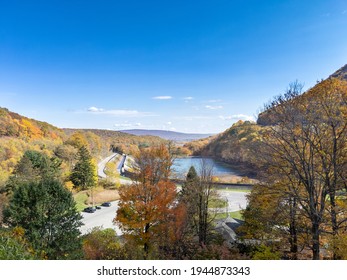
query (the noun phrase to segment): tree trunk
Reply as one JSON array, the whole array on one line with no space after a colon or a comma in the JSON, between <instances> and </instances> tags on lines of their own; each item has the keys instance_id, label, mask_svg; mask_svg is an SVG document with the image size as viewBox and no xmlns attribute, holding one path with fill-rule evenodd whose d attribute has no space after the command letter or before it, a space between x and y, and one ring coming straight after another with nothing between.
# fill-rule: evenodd
<instances>
[{"instance_id":1,"label":"tree trunk","mask_svg":"<svg viewBox=\"0 0 347 280\"><path fill-rule=\"evenodd\" d=\"M144 246L144 260L147 260L148 259L149 251L149 245L147 241L145 241ZM145 238L147 238L146 235L149 231L150 225L148 224L146 224L145 229Z\"/></svg>"},{"instance_id":2,"label":"tree trunk","mask_svg":"<svg viewBox=\"0 0 347 280\"><path fill-rule=\"evenodd\" d=\"M295 198L293 198L290 202L290 246L291 258L295 260L297 260L298 248L297 228L296 221L296 208L297 206Z\"/></svg>"},{"instance_id":3,"label":"tree trunk","mask_svg":"<svg viewBox=\"0 0 347 280\"><path fill-rule=\"evenodd\" d=\"M337 221L336 206L335 195L332 195L332 193L330 193L330 212L332 227L332 231L333 237L336 237L338 233L339 225L338 227ZM336 253L336 249L334 244L333 253L333 259L335 260L339 259Z\"/></svg>"},{"instance_id":4,"label":"tree trunk","mask_svg":"<svg viewBox=\"0 0 347 280\"><path fill-rule=\"evenodd\" d=\"M319 242L320 240L319 227L319 223L315 222L312 225L311 231L312 235L312 250L313 254L312 259L315 260L319 260L320 258L320 246Z\"/></svg>"}]
</instances>

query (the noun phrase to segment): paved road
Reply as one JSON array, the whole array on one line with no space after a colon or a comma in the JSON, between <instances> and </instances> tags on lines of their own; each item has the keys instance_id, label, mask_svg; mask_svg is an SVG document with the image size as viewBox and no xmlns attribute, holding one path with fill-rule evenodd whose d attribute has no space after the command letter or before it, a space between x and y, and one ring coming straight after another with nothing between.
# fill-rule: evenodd
<instances>
[{"instance_id":1,"label":"paved road","mask_svg":"<svg viewBox=\"0 0 347 280\"><path fill-rule=\"evenodd\" d=\"M115 229L117 233L117 235L122 235L122 233L118 226L117 226L113 224L113 220L116 216L116 214L118 207L118 201L116 201L111 203L111 207L100 207L103 209L98 210L94 213L87 213L83 212L81 213L83 218L82 222L85 224L80 229L82 234L85 234L89 232L92 228L96 227L111 228Z\"/></svg>"},{"instance_id":2,"label":"paved road","mask_svg":"<svg viewBox=\"0 0 347 280\"><path fill-rule=\"evenodd\" d=\"M115 159L116 159L117 156L121 156L119 154L115 153L113 153L113 154L108 157L107 157L100 162L98 164L98 176L102 178L106 178L107 176L104 171L105 169L106 164L111 161Z\"/></svg>"},{"instance_id":3,"label":"paved road","mask_svg":"<svg viewBox=\"0 0 347 280\"><path fill-rule=\"evenodd\" d=\"M231 191L227 191L219 190L218 192L222 200L226 198L228 201L228 212L234 212L238 211L247 207L247 201L246 197L247 193L243 192ZM226 210L224 207L224 211Z\"/></svg>"},{"instance_id":4,"label":"paved road","mask_svg":"<svg viewBox=\"0 0 347 280\"><path fill-rule=\"evenodd\" d=\"M126 160L127 156L123 155L123 156L117 153L113 153L113 154L99 162L98 165L98 176L103 179L106 179L107 177L107 176L104 171L105 169L106 164L111 161L115 161L118 163L117 166L117 170L119 174L121 173L121 169L123 166ZM123 185L128 185L132 183L131 180L120 179L120 183Z\"/></svg>"},{"instance_id":5,"label":"paved road","mask_svg":"<svg viewBox=\"0 0 347 280\"><path fill-rule=\"evenodd\" d=\"M113 224L113 220L116 216L116 214L118 207L118 201L112 202L112 207L102 207L102 209L98 210L94 213L82 213L83 219L82 221L85 225L80 228L82 234L85 234L93 228L96 227L111 228L115 229L118 235L122 235L121 229ZM242 192L219 191L221 198L227 198L229 204L228 208L228 212L235 212L246 208L247 204L246 193ZM222 208L219 212L225 212L226 208Z\"/></svg>"},{"instance_id":6,"label":"paved road","mask_svg":"<svg viewBox=\"0 0 347 280\"><path fill-rule=\"evenodd\" d=\"M118 201L112 203L112 207L102 207L102 209L98 210L94 213L82 213L84 226L83 225L80 229L83 235L87 233L93 228L96 227L111 228L115 229L118 235L122 235L122 233L118 226L113 224L113 219L115 218L118 207ZM228 212L235 212L246 208L247 204L246 193L242 192L233 192L229 191L219 190L220 198L228 200ZM104 171L106 163L112 160L119 160L118 168L123 165L126 159L125 155L122 158L120 154L115 153L101 161L98 165L98 175L102 178L106 178ZM121 180L121 184L130 184L132 181ZM218 209L217 211L223 212L227 210L224 208L222 209Z\"/></svg>"}]
</instances>

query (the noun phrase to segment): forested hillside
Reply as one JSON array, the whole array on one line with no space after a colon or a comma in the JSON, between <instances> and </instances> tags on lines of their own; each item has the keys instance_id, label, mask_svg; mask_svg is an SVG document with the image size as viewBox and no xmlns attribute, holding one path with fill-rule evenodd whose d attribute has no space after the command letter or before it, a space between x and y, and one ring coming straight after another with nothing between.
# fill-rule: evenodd
<instances>
[{"instance_id":1,"label":"forested hillside","mask_svg":"<svg viewBox=\"0 0 347 280\"><path fill-rule=\"evenodd\" d=\"M260 170L258 149L261 142L261 135L267 131L267 127L274 125L278 122L278 116L273 108L278 105L275 103L271 104L271 103L264 105L264 110L259 115L256 123L239 121L226 131L216 136L206 139L191 142L184 145L195 155L202 155L214 157L218 159L238 166L243 169L248 170L249 173L255 174ZM340 80L347 80L347 64L331 75L328 79L332 79L336 78ZM301 93L302 87L299 83L293 83L291 90L296 91L298 95L294 98L301 98L307 93ZM307 92L315 92L315 94L320 95L315 90ZM319 82L314 88L313 89L319 86ZM291 95L290 91L287 95ZM282 99L286 99L285 95Z\"/></svg>"},{"instance_id":2,"label":"forested hillside","mask_svg":"<svg viewBox=\"0 0 347 280\"><path fill-rule=\"evenodd\" d=\"M161 144L167 141L163 139L155 136L150 136L146 135L142 136L138 136L122 132L109 130L91 129L63 129L66 135L71 138L73 135L80 134L91 137L93 134L94 138L94 142L99 142L103 149L103 154L107 153L111 147L117 148L121 151L125 153L132 153L140 147L147 147Z\"/></svg>"},{"instance_id":3,"label":"forested hillside","mask_svg":"<svg viewBox=\"0 0 347 280\"><path fill-rule=\"evenodd\" d=\"M257 124L263 126L267 126L276 124L279 121L276 119L276 115L274 112L273 107L277 104L271 104L271 101L270 104L265 104L265 108L264 108L263 112L260 113L257 120ZM330 75L328 79L336 78L337 79L347 81L347 64L346 64L331 75ZM301 94L302 87L302 85L301 88L297 88L294 90L298 91L299 95ZM300 85L297 82L296 87L300 87ZM300 98L300 96L297 97Z\"/></svg>"},{"instance_id":4,"label":"forested hillside","mask_svg":"<svg viewBox=\"0 0 347 280\"><path fill-rule=\"evenodd\" d=\"M41 151L52 157L54 149L59 145L62 144L66 136L62 130L47 123L33 120L12 112L5 108L0 108L0 186L3 185L13 171L16 165L26 150L32 150Z\"/></svg>"},{"instance_id":5,"label":"forested hillside","mask_svg":"<svg viewBox=\"0 0 347 280\"><path fill-rule=\"evenodd\" d=\"M347 160L347 66L344 66L325 80L319 82L312 88L302 93L303 86L297 82L291 83L284 93L275 97L265 106L256 123L238 122L225 132L214 138L204 146L197 150L197 154L212 156L230 163L253 168L261 183L255 185L249 197L248 207L243 213L245 222L240 231L246 239L255 239L271 253L275 253L282 258L297 259L347 259L347 202L346 198L347 186L346 180Z\"/></svg>"},{"instance_id":6,"label":"forested hillside","mask_svg":"<svg viewBox=\"0 0 347 280\"><path fill-rule=\"evenodd\" d=\"M67 176L69 168L73 165L77 153L77 149L82 146L86 146L96 161L107 155L113 148L123 152L130 153L136 151L141 147L147 147L165 142L166 141L158 137L150 136L136 136L120 132L104 130L91 130L61 129L47 123L28 118L12 112L5 108L0 108L0 187L4 185L14 170L17 164L25 152L28 150L40 151L49 157L54 157L59 158L62 162L63 173Z\"/></svg>"},{"instance_id":7,"label":"forested hillside","mask_svg":"<svg viewBox=\"0 0 347 280\"><path fill-rule=\"evenodd\" d=\"M253 170L257 168L258 156L254 152L260 144L261 135L266 129L250 121L238 121L229 129L215 137L190 143L185 146L194 151L193 154L196 155L211 156L220 160L237 166L249 175L255 175Z\"/></svg>"},{"instance_id":8,"label":"forested hillside","mask_svg":"<svg viewBox=\"0 0 347 280\"><path fill-rule=\"evenodd\" d=\"M62 140L65 136L62 130L47 123L27 118L16 113L12 112L5 108L0 108L0 137L8 136L9 137L14 137L25 140L47 139L56 140Z\"/></svg>"}]
</instances>

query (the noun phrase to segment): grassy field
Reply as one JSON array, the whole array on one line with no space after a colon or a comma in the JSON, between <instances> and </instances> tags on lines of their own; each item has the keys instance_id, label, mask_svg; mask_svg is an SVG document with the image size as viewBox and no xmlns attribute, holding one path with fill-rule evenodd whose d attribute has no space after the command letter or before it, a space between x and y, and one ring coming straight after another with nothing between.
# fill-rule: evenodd
<instances>
[{"instance_id":1,"label":"grassy field","mask_svg":"<svg viewBox=\"0 0 347 280\"><path fill-rule=\"evenodd\" d=\"M209 204L209 208L225 208L227 206L227 202L225 200L221 199L214 199L210 201Z\"/></svg>"},{"instance_id":2,"label":"grassy field","mask_svg":"<svg viewBox=\"0 0 347 280\"><path fill-rule=\"evenodd\" d=\"M87 206L86 203L88 199L88 195L86 191L82 191L74 195L74 198L76 203L76 207L79 212L80 212Z\"/></svg>"},{"instance_id":3,"label":"grassy field","mask_svg":"<svg viewBox=\"0 0 347 280\"><path fill-rule=\"evenodd\" d=\"M133 181L129 178L124 176L119 176L120 179L128 181Z\"/></svg>"},{"instance_id":4,"label":"grassy field","mask_svg":"<svg viewBox=\"0 0 347 280\"><path fill-rule=\"evenodd\" d=\"M243 216L242 215L241 211L238 211L234 212L229 212L229 217L240 220L244 220ZM216 219L226 219L227 217L226 213L220 213L216 215Z\"/></svg>"},{"instance_id":5,"label":"grassy field","mask_svg":"<svg viewBox=\"0 0 347 280\"><path fill-rule=\"evenodd\" d=\"M100 188L96 188L94 191L94 204L96 205L104 203L102 202L107 202L114 201L119 199L119 195L117 190L111 190ZM76 207L78 211L81 211L88 206L92 205L92 199L90 196L90 192L88 191L82 191L77 193L73 196L76 202Z\"/></svg>"},{"instance_id":6,"label":"grassy field","mask_svg":"<svg viewBox=\"0 0 347 280\"><path fill-rule=\"evenodd\" d=\"M229 188L216 188L215 190L219 191L234 192L240 192L249 193L252 191L248 189L237 188L233 188L231 187Z\"/></svg>"}]
</instances>

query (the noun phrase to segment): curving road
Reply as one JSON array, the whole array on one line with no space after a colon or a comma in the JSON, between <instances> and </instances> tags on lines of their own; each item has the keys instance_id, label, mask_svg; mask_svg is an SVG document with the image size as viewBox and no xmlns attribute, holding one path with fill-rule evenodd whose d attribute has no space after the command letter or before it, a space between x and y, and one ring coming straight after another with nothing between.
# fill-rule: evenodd
<instances>
[{"instance_id":1,"label":"curving road","mask_svg":"<svg viewBox=\"0 0 347 280\"><path fill-rule=\"evenodd\" d=\"M123 167L127 158L127 156L125 155L121 155L117 153L113 153L113 154L107 157L98 163L98 176L103 179L105 179L108 177L107 176L104 171L105 171L106 164L111 161L117 161L117 171L120 175L121 174L121 170ZM120 183L123 185L128 185L132 183L130 180L128 180L120 179Z\"/></svg>"},{"instance_id":2,"label":"curving road","mask_svg":"<svg viewBox=\"0 0 347 280\"><path fill-rule=\"evenodd\" d=\"M98 176L102 178L106 178L107 176L104 171L105 171L106 164L111 161L115 160L116 158L120 156L119 154L115 153L113 153L113 154L108 157L107 157L100 162L98 164Z\"/></svg>"}]
</instances>

